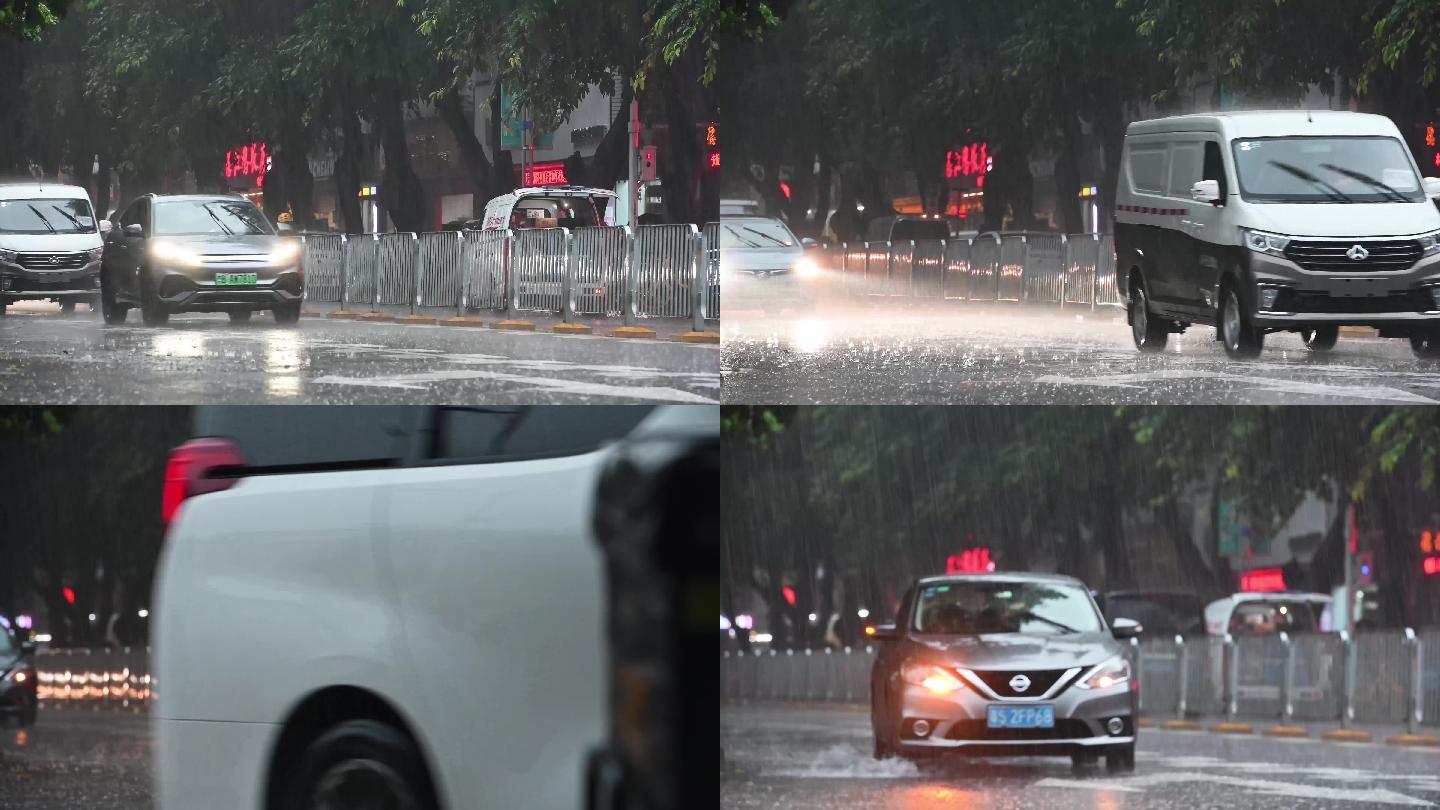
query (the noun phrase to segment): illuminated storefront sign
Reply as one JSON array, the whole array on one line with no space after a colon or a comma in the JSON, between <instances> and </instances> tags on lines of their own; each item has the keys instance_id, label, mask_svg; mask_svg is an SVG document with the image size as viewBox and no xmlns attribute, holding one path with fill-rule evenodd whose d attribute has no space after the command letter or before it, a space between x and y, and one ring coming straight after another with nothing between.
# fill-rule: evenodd
<instances>
[{"instance_id":1,"label":"illuminated storefront sign","mask_svg":"<svg viewBox=\"0 0 1440 810\"><path fill-rule=\"evenodd\" d=\"M270 167L272 161L265 143L252 143L226 152L224 166L224 176L228 179L259 175L263 175Z\"/></svg>"},{"instance_id":2,"label":"illuminated storefront sign","mask_svg":"<svg viewBox=\"0 0 1440 810\"><path fill-rule=\"evenodd\" d=\"M528 186L551 185L563 185L569 183L565 170L564 164L560 162L552 163L538 163L526 169L522 185Z\"/></svg>"},{"instance_id":3,"label":"illuminated storefront sign","mask_svg":"<svg viewBox=\"0 0 1440 810\"><path fill-rule=\"evenodd\" d=\"M1278 568L1254 569L1243 573L1241 579L1241 592L1261 592L1282 591L1286 590L1282 569Z\"/></svg>"},{"instance_id":4,"label":"illuminated storefront sign","mask_svg":"<svg viewBox=\"0 0 1440 810\"><path fill-rule=\"evenodd\" d=\"M982 176L993 168L993 160L988 154L988 142L966 144L958 149L946 151L945 177L949 179L961 177Z\"/></svg>"}]
</instances>

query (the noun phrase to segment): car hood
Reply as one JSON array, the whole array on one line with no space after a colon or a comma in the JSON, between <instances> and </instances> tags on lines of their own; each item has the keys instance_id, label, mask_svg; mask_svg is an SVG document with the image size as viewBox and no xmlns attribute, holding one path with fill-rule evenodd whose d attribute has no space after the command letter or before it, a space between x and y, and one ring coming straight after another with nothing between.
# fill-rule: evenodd
<instances>
[{"instance_id":1,"label":"car hood","mask_svg":"<svg viewBox=\"0 0 1440 810\"><path fill-rule=\"evenodd\" d=\"M726 270L743 271L789 269L805 254L802 246L796 245L790 248L724 248L721 252L721 262Z\"/></svg>"},{"instance_id":2,"label":"car hood","mask_svg":"<svg viewBox=\"0 0 1440 810\"><path fill-rule=\"evenodd\" d=\"M983 670L1043 670L1090 666L1101 663L1123 652L1123 645L1107 632L1049 636L1045 635L1009 633L974 636L950 636L916 635L909 638L915 650L940 663L948 663L956 667Z\"/></svg>"},{"instance_id":3,"label":"car hood","mask_svg":"<svg viewBox=\"0 0 1440 810\"><path fill-rule=\"evenodd\" d=\"M101 247L102 243L100 233L80 233L78 234L0 234L0 249L22 252L41 252L45 253L58 252L77 252Z\"/></svg>"},{"instance_id":4,"label":"car hood","mask_svg":"<svg viewBox=\"0 0 1440 810\"><path fill-rule=\"evenodd\" d=\"M1294 204L1290 203L1251 204L1247 209L1248 217L1256 229L1288 236L1350 237L1363 238L1416 235L1440 230L1440 212L1430 200L1419 203Z\"/></svg>"},{"instance_id":5,"label":"car hood","mask_svg":"<svg viewBox=\"0 0 1440 810\"><path fill-rule=\"evenodd\" d=\"M156 239L173 243L205 255L251 254L269 253L279 247L282 242L282 237L271 235L240 235L234 236L194 235L192 236L157 236Z\"/></svg>"}]
</instances>

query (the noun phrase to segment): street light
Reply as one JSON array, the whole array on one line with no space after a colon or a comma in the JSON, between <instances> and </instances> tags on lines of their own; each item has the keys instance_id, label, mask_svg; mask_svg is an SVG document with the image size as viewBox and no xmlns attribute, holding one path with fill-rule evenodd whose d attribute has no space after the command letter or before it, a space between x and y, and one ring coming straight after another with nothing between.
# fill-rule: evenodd
<instances>
[{"instance_id":1,"label":"street light","mask_svg":"<svg viewBox=\"0 0 1440 810\"><path fill-rule=\"evenodd\" d=\"M98 619L97 618L96 614L92 613L88 615L88 618L90 622L94 622Z\"/></svg>"},{"instance_id":2,"label":"street light","mask_svg":"<svg viewBox=\"0 0 1440 810\"><path fill-rule=\"evenodd\" d=\"M148 609L140 609L137 613L138 617L143 619L148 617L149 613Z\"/></svg>"},{"instance_id":3,"label":"street light","mask_svg":"<svg viewBox=\"0 0 1440 810\"><path fill-rule=\"evenodd\" d=\"M863 619L868 618L869 614L868 609L862 608L857 611L858 618Z\"/></svg>"}]
</instances>

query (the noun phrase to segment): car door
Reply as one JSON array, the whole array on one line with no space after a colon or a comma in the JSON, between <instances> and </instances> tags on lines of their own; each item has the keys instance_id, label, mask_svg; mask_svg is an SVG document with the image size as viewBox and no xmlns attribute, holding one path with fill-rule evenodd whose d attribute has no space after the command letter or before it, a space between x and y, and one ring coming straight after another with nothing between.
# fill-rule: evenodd
<instances>
[{"instance_id":1,"label":"car door","mask_svg":"<svg viewBox=\"0 0 1440 810\"><path fill-rule=\"evenodd\" d=\"M1188 218L1192 223L1190 234L1195 255L1190 266L1193 277L1192 282L1202 315L1212 319L1218 304L1218 286L1224 268L1235 261L1239 244L1235 228L1226 226L1230 190L1233 186L1228 179L1228 170L1223 157L1224 151L1218 134L1207 134L1202 141L1203 156L1200 179L1217 181L1221 197L1217 203L1190 201Z\"/></svg>"},{"instance_id":2,"label":"car door","mask_svg":"<svg viewBox=\"0 0 1440 810\"><path fill-rule=\"evenodd\" d=\"M1175 227L1174 217L1163 213L1171 207L1167 193L1171 134L1135 136L1126 143L1125 169L1130 188L1128 212L1134 219L1130 229L1133 246L1146 257L1142 264L1151 302L1164 310L1173 310L1180 299L1181 284L1174 258L1176 238L1171 232Z\"/></svg>"},{"instance_id":3,"label":"car door","mask_svg":"<svg viewBox=\"0 0 1440 810\"><path fill-rule=\"evenodd\" d=\"M143 263L146 240L145 236L134 236L126 233L126 228L131 225L140 225L148 235L150 226L149 219L150 202L148 198L142 198L133 202L122 216L120 228L111 232L117 236L116 247L116 258L111 270L117 274L113 278L119 288L131 296L139 296L138 276Z\"/></svg>"},{"instance_id":4,"label":"car door","mask_svg":"<svg viewBox=\"0 0 1440 810\"><path fill-rule=\"evenodd\" d=\"M418 464L395 472L384 493L385 547L405 636L412 684L411 705L438 769L442 803L450 807L522 807L572 810L581 805L585 756L604 739L605 672L602 556L590 530L593 499L601 467L610 453L600 445L627 434L648 412L644 407L553 406L544 408L437 408Z\"/></svg>"},{"instance_id":5,"label":"car door","mask_svg":"<svg viewBox=\"0 0 1440 810\"><path fill-rule=\"evenodd\" d=\"M1197 243L1206 224L1195 221L1195 211L1203 205L1193 200L1190 189L1202 177L1203 145L1198 134L1177 134L1171 145L1170 160L1164 218L1166 222L1163 232L1173 272L1171 291L1175 310L1195 316L1203 310L1198 281L1197 262L1199 253Z\"/></svg>"}]
</instances>

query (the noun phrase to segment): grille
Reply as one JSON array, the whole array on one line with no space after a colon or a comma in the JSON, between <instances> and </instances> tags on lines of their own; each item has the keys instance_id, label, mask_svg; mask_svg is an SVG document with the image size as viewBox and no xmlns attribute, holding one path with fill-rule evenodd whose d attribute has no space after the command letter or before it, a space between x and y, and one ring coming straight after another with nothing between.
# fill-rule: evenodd
<instances>
[{"instance_id":1,"label":"grille","mask_svg":"<svg viewBox=\"0 0 1440 810\"><path fill-rule=\"evenodd\" d=\"M49 270L67 270L80 269L86 264L87 255L84 251L73 253L21 253L18 257L18 263L23 269L40 271Z\"/></svg>"},{"instance_id":2,"label":"grille","mask_svg":"<svg viewBox=\"0 0 1440 810\"><path fill-rule=\"evenodd\" d=\"M975 675L1000 697L1038 697L1048 691L1066 670L1030 671L987 671L973 670ZM1024 692L1018 692L1011 688L1009 681L1018 674L1023 674L1030 679L1030 685Z\"/></svg>"},{"instance_id":3,"label":"grille","mask_svg":"<svg viewBox=\"0 0 1440 810\"><path fill-rule=\"evenodd\" d=\"M1420 258L1421 248L1417 240L1361 241L1291 241L1285 248L1284 255L1306 270L1318 272L1359 272L1404 270L1410 267ZM1352 260L1345 254L1358 244L1369 254L1365 259Z\"/></svg>"},{"instance_id":4,"label":"grille","mask_svg":"<svg viewBox=\"0 0 1440 810\"><path fill-rule=\"evenodd\" d=\"M1332 296L1323 291L1281 290L1275 309L1282 312L1332 314L1370 314L1429 311L1435 307L1428 291L1420 289L1380 296L1360 297L1348 297Z\"/></svg>"},{"instance_id":5,"label":"grille","mask_svg":"<svg viewBox=\"0 0 1440 810\"><path fill-rule=\"evenodd\" d=\"M985 720L958 720L947 733L945 738L953 740L1014 741L1080 739L1094 736L1083 721L1074 719L1057 719L1054 728L1014 728L992 729L988 728Z\"/></svg>"}]
</instances>

